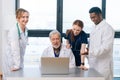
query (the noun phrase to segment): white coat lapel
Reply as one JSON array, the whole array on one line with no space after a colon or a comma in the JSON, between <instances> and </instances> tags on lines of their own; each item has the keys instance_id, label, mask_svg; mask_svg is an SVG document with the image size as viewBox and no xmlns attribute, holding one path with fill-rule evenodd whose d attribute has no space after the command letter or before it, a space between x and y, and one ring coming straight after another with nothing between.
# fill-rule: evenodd
<instances>
[{"instance_id":1,"label":"white coat lapel","mask_svg":"<svg viewBox=\"0 0 120 80\"><path fill-rule=\"evenodd\" d=\"M54 52L52 45L49 50L51 51L48 51L49 55L52 57L56 56L54 54Z\"/></svg>"}]
</instances>

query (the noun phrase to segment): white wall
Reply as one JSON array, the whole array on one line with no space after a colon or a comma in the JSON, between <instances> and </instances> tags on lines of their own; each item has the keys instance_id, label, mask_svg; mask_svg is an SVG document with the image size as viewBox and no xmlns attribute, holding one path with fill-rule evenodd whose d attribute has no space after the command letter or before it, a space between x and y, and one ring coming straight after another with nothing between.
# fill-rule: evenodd
<instances>
[{"instance_id":1,"label":"white wall","mask_svg":"<svg viewBox=\"0 0 120 80\"><path fill-rule=\"evenodd\" d=\"M0 72L1 70L1 64L2 66L1 62L2 60L1 61L2 55L1 57L2 51L2 44L1 46L2 42L2 12L0 11ZM2 5L2 1L0 0L0 10L1 10Z\"/></svg>"},{"instance_id":2,"label":"white wall","mask_svg":"<svg viewBox=\"0 0 120 80\"><path fill-rule=\"evenodd\" d=\"M6 37L5 34L10 27L12 27L12 26L15 22L15 0L0 0L0 70L1 72L2 59L2 55L6 52L4 51L5 45L5 41Z\"/></svg>"}]
</instances>

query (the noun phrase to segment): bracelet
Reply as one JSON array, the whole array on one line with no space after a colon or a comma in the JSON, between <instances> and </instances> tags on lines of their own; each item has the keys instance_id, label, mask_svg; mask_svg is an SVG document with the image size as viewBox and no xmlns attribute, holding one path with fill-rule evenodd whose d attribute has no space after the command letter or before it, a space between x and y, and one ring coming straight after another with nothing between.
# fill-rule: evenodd
<instances>
[{"instance_id":1,"label":"bracelet","mask_svg":"<svg viewBox=\"0 0 120 80\"><path fill-rule=\"evenodd\" d=\"M84 63L81 63L81 65L84 65Z\"/></svg>"}]
</instances>

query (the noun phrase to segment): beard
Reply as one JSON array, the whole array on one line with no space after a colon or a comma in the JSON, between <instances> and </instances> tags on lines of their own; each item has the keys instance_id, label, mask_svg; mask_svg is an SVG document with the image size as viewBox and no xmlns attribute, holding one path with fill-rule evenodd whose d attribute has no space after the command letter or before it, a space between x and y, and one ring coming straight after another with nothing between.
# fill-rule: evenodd
<instances>
[{"instance_id":1,"label":"beard","mask_svg":"<svg viewBox=\"0 0 120 80\"><path fill-rule=\"evenodd\" d=\"M56 45L52 45L54 46L52 47L56 49L60 47L60 44Z\"/></svg>"}]
</instances>

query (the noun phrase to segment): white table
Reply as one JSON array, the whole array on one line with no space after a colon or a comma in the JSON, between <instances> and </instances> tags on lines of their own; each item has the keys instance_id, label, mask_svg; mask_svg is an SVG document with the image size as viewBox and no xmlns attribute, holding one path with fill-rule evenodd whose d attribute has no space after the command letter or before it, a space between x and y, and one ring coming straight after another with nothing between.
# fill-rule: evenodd
<instances>
[{"instance_id":1,"label":"white table","mask_svg":"<svg viewBox=\"0 0 120 80\"><path fill-rule=\"evenodd\" d=\"M7 80L104 80L104 77L102 76L97 72L93 69L85 70L87 71L81 70L78 68L71 69L69 70L69 74L67 75L42 75L41 72L40 68L35 68L37 67L33 68L25 68L18 71L12 72L7 75Z\"/></svg>"}]
</instances>

